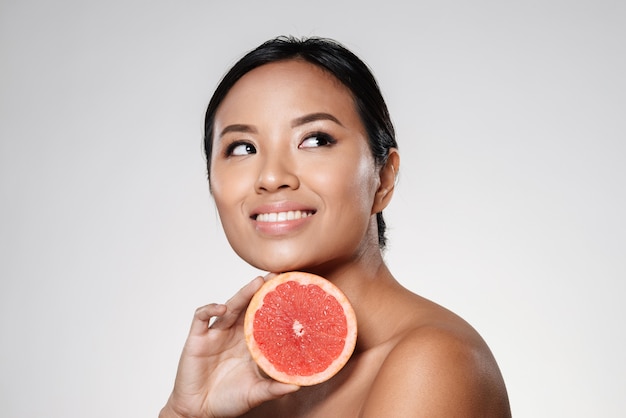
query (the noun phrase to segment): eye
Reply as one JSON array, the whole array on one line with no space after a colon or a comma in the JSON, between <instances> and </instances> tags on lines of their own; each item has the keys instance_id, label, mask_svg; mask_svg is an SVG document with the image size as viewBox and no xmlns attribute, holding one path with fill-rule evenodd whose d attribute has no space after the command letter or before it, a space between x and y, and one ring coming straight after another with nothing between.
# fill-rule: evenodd
<instances>
[{"instance_id":1,"label":"eye","mask_svg":"<svg viewBox=\"0 0 626 418\"><path fill-rule=\"evenodd\" d=\"M246 142L236 141L229 145L226 150L226 156L242 156L256 153L256 148L251 144Z\"/></svg>"},{"instance_id":2,"label":"eye","mask_svg":"<svg viewBox=\"0 0 626 418\"><path fill-rule=\"evenodd\" d=\"M308 136L303 140L299 146L299 148L309 148L329 146L335 144L336 140L328 134L320 132L312 134Z\"/></svg>"}]
</instances>

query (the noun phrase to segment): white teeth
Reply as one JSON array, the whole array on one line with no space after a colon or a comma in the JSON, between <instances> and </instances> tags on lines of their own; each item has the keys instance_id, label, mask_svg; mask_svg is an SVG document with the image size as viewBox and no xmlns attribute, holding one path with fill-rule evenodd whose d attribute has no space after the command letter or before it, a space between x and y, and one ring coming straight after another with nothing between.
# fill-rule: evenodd
<instances>
[{"instance_id":1,"label":"white teeth","mask_svg":"<svg viewBox=\"0 0 626 418\"><path fill-rule=\"evenodd\" d=\"M304 211L297 210L293 211L269 213L257 214L256 220L260 222L278 222L290 220L296 220L310 216L314 213L310 211Z\"/></svg>"}]
</instances>

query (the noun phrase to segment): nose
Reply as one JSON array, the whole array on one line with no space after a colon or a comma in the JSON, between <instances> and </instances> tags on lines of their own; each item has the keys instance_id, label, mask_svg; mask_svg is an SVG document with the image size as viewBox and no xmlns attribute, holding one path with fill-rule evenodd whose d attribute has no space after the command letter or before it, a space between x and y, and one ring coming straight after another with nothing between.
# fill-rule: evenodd
<instances>
[{"instance_id":1,"label":"nose","mask_svg":"<svg viewBox=\"0 0 626 418\"><path fill-rule=\"evenodd\" d=\"M289 157L284 155L267 155L262 161L255 187L257 193L270 192L275 192L284 189L297 189L300 185L298 176L293 169L293 163Z\"/></svg>"}]
</instances>

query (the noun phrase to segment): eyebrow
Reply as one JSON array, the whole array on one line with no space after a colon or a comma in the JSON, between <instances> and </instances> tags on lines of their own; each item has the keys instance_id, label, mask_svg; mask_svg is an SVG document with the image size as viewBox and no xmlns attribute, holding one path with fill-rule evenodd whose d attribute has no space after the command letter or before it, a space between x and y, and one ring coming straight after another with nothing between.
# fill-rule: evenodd
<instances>
[{"instance_id":1,"label":"eyebrow","mask_svg":"<svg viewBox=\"0 0 626 418\"><path fill-rule=\"evenodd\" d=\"M226 134L231 132L250 133L258 133L257 129L254 127L250 125L242 124L235 124L227 126L220 132L219 138L223 137Z\"/></svg>"},{"instance_id":2,"label":"eyebrow","mask_svg":"<svg viewBox=\"0 0 626 418\"><path fill-rule=\"evenodd\" d=\"M308 114L294 119L291 123L291 126L294 127L300 126L309 123L321 120L329 120L341 126L344 126L337 118L332 115L328 113L322 112L318 112L316 113ZM254 126L245 124L235 124L226 126L220 133L219 136L221 138L228 133L234 132L245 133L253 133L255 134L259 132Z\"/></svg>"},{"instance_id":3,"label":"eyebrow","mask_svg":"<svg viewBox=\"0 0 626 418\"><path fill-rule=\"evenodd\" d=\"M317 112L319 113L314 113L305 115L297 118L292 121L291 126L294 127L300 126L309 123L321 120L329 120L343 127L343 125L337 118L330 114L322 112Z\"/></svg>"}]
</instances>

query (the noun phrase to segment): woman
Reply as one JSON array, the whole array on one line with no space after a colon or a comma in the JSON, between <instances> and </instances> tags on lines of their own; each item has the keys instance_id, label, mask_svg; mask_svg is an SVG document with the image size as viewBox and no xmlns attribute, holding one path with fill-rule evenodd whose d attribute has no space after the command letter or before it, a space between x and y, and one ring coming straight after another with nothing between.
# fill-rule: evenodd
<instances>
[{"instance_id":1,"label":"woman","mask_svg":"<svg viewBox=\"0 0 626 418\"><path fill-rule=\"evenodd\" d=\"M173 391L160 416L169 417L510 417L508 398L500 371L486 344L473 328L453 313L405 289L395 280L382 259L386 227L381 213L391 200L399 167L399 154L387 108L372 74L361 60L336 42L323 39L276 38L248 53L225 76L207 107L205 145L211 190L229 243L241 258L256 268L273 273L254 279L224 304L209 304L197 310L182 354ZM254 292L277 272L302 270L323 276L343 290L355 309L359 330L356 350L346 366L335 376L322 384L303 388L274 381L262 375L248 353L242 333L243 314ZM287 220L280 214L293 213Z\"/></svg>"}]
</instances>

